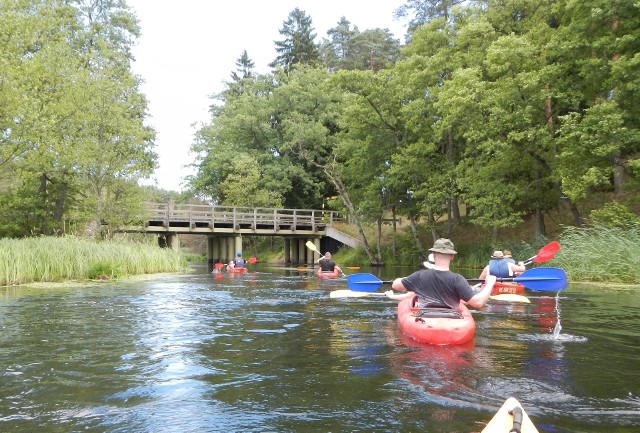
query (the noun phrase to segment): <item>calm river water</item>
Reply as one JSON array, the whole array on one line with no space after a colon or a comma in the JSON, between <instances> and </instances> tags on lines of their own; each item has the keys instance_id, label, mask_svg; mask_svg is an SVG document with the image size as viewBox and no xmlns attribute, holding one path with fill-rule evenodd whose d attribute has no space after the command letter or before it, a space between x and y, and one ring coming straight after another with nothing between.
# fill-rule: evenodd
<instances>
[{"instance_id":1,"label":"calm river water","mask_svg":"<svg viewBox=\"0 0 640 433\"><path fill-rule=\"evenodd\" d=\"M103 283L82 288L0 288L0 432L478 432L509 395L519 399L541 432L637 432L640 424L640 290L610 291L572 284L557 300L554 293L528 292L532 304L494 303L474 313L477 329L474 343L463 347L435 347L414 343L400 335L395 320L395 302L381 298L331 299L328 291L346 288L346 280L318 281L310 272L260 265L244 276L211 275L203 265L188 275L160 276L154 279ZM385 269L380 277L386 279L411 273L409 269ZM554 336L559 312L562 330Z\"/></svg>"}]
</instances>

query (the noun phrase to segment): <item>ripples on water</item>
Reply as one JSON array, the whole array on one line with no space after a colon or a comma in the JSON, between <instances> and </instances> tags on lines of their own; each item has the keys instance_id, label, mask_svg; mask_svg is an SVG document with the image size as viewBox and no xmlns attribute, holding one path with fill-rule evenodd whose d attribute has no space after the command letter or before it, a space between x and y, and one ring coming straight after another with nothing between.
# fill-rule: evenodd
<instances>
[{"instance_id":1,"label":"ripples on water","mask_svg":"<svg viewBox=\"0 0 640 433\"><path fill-rule=\"evenodd\" d=\"M395 320L395 303L380 298L329 299L328 291L345 288L345 280L316 280L310 273L264 267L243 276L211 275L204 268L193 274L143 281L108 283L93 287L44 290L22 288L5 290L0 301L2 386L0 390L0 431L31 432L89 431L128 432L406 431L459 432L478 431L508 396L517 396L542 432L632 432L640 422L640 386L634 366L639 356L639 296L632 292L605 294L572 287L558 297L528 292L532 304L494 303L474 315L477 325L476 339L466 345L446 347L422 345L399 334Z\"/></svg>"}]
</instances>

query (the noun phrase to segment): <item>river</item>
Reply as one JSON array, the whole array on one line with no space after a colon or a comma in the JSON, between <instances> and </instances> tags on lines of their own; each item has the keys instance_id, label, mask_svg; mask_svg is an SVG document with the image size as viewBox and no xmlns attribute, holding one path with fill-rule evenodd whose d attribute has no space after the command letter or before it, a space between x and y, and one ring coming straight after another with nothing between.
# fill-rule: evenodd
<instances>
[{"instance_id":1,"label":"river","mask_svg":"<svg viewBox=\"0 0 640 433\"><path fill-rule=\"evenodd\" d=\"M417 432L479 432L508 396L517 397L541 432L636 432L640 423L640 290L609 290L573 284L560 293L526 292L532 304L493 302L473 314L477 324L476 337L471 344L450 347L421 345L400 335L395 319L395 302L382 298L330 299L329 291L346 288L345 280L317 280L311 272L258 265L245 275L210 274L206 266L196 266L193 273L50 289L30 287L0 288L0 432ZM383 270L380 278L389 279L411 271L391 268Z\"/></svg>"}]
</instances>

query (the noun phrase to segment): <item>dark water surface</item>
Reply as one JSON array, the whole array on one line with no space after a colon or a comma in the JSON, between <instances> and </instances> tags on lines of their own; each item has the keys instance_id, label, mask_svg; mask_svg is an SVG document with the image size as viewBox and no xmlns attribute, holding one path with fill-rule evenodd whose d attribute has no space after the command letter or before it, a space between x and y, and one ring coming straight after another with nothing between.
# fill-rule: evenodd
<instances>
[{"instance_id":1,"label":"dark water surface","mask_svg":"<svg viewBox=\"0 0 640 433\"><path fill-rule=\"evenodd\" d=\"M472 345L444 347L422 345L400 336L395 319L395 302L379 298L329 299L330 290L346 288L346 280L318 281L311 272L261 266L246 275L213 277L204 266L189 275L164 276L149 280L106 283L89 287L56 289L0 288L0 432L479 432L506 398L512 395L519 399L541 432L638 432L640 421L640 290L606 291L573 284L556 298L554 293L528 292L532 304L494 303L473 314L478 328ZM383 280L411 272L386 269ZM558 336L557 317L559 309L562 328Z\"/></svg>"}]
</instances>

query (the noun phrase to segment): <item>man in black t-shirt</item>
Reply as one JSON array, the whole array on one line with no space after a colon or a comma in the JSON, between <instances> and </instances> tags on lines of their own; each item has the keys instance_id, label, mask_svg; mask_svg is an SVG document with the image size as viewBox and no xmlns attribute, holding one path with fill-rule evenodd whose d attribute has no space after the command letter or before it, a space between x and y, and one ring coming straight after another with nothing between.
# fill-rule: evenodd
<instances>
[{"instance_id":1,"label":"man in black t-shirt","mask_svg":"<svg viewBox=\"0 0 640 433\"><path fill-rule=\"evenodd\" d=\"M432 269L420 270L406 277L395 279L392 284L392 289L406 293L396 294L392 290L385 292L388 298L399 300L418 295L418 307L445 307L457 309L461 300L474 307L481 308L488 301L491 291L496 280L496 276L487 276L484 288L478 293L474 292L464 277L449 270L450 263L457 253L452 242L448 239L438 239L430 250L433 254L435 262Z\"/></svg>"},{"instance_id":2,"label":"man in black t-shirt","mask_svg":"<svg viewBox=\"0 0 640 433\"><path fill-rule=\"evenodd\" d=\"M317 260L317 262L320 266L320 273L334 273L342 274L342 271L337 264L333 261L331 259L332 256L330 252L326 252L322 257Z\"/></svg>"}]
</instances>

